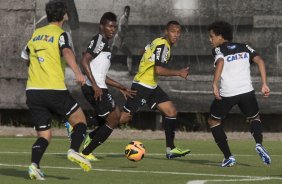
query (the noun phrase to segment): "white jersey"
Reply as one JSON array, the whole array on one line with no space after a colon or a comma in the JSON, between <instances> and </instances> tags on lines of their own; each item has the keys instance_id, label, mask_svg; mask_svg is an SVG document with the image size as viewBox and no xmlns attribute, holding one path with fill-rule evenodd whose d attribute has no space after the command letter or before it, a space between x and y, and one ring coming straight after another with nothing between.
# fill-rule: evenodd
<instances>
[{"instance_id":1,"label":"white jersey","mask_svg":"<svg viewBox=\"0 0 282 184\"><path fill-rule=\"evenodd\" d=\"M229 97L249 92L254 90L251 79L250 68L250 64L252 63L252 59L258 54L249 45L243 44L226 42L219 46L213 49L213 55L215 59L214 66L219 58L224 58L224 65L220 80L220 95L224 97Z\"/></svg>"},{"instance_id":2,"label":"white jersey","mask_svg":"<svg viewBox=\"0 0 282 184\"><path fill-rule=\"evenodd\" d=\"M101 35L102 34L97 34L97 35L93 37L86 51L87 52L93 56L95 58L90 62L90 66L92 73L92 74L99 88L103 88L107 89L107 87L106 82L105 82L108 71L110 67L111 63L110 58L111 60L111 55L110 48L108 44L108 40ZM86 82L87 86L92 86L91 82L87 77Z\"/></svg>"}]
</instances>

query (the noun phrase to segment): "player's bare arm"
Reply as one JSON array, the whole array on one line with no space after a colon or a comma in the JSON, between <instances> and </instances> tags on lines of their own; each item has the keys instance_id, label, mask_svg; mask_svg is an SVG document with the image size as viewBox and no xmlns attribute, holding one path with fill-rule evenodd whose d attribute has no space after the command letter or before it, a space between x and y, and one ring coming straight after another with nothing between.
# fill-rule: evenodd
<instances>
[{"instance_id":1,"label":"player's bare arm","mask_svg":"<svg viewBox=\"0 0 282 184\"><path fill-rule=\"evenodd\" d=\"M220 79L221 74L223 69L224 63L224 62L223 58L219 58L216 62L216 66L214 74L213 85L212 84L213 90L213 92L216 99L220 100L221 98L218 87L218 82Z\"/></svg>"},{"instance_id":2,"label":"player's bare arm","mask_svg":"<svg viewBox=\"0 0 282 184\"><path fill-rule=\"evenodd\" d=\"M136 91L134 90L129 89L124 86L116 81L107 76L106 79L106 84L107 84L118 89L119 89L119 90L123 95L126 100L127 98L128 97L133 98L134 95L136 95Z\"/></svg>"},{"instance_id":3,"label":"player's bare arm","mask_svg":"<svg viewBox=\"0 0 282 184\"><path fill-rule=\"evenodd\" d=\"M79 66L77 65L73 51L69 48L64 48L62 51L63 56L70 67L74 73L76 78L76 81L81 83L82 85L85 84L85 79L79 68Z\"/></svg>"},{"instance_id":4,"label":"player's bare arm","mask_svg":"<svg viewBox=\"0 0 282 184\"><path fill-rule=\"evenodd\" d=\"M94 96L95 100L99 100L98 99L101 101L102 100L102 96L103 92L102 91L98 86L95 80L91 70L90 63L91 60L94 59L92 55L87 52L83 55L82 61L81 59L81 62L83 69L87 76L90 81L91 81L92 87L95 93Z\"/></svg>"},{"instance_id":5,"label":"player's bare arm","mask_svg":"<svg viewBox=\"0 0 282 184\"><path fill-rule=\"evenodd\" d=\"M253 62L257 64L258 65L261 77L262 85L261 92L263 93L264 97L268 97L270 94L270 90L267 84L266 70L265 67L264 60L259 56L257 56L253 58Z\"/></svg>"},{"instance_id":6,"label":"player's bare arm","mask_svg":"<svg viewBox=\"0 0 282 184\"><path fill-rule=\"evenodd\" d=\"M169 69L161 66L155 66L155 71L157 75L164 76L178 76L182 78L187 79L187 77L189 73L189 67L188 67L178 70Z\"/></svg>"}]
</instances>

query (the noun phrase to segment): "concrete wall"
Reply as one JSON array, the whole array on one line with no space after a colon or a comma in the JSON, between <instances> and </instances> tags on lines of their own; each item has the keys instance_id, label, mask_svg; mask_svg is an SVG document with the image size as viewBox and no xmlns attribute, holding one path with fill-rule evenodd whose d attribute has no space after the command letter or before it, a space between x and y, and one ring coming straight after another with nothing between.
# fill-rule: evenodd
<instances>
[{"instance_id":1,"label":"concrete wall","mask_svg":"<svg viewBox=\"0 0 282 184\"><path fill-rule=\"evenodd\" d=\"M72 31L77 56L79 60L82 52L86 47L90 38L98 32L98 23L102 14L107 11L112 11L120 16L125 5L131 5L130 19L126 42L133 52L134 66L138 66L141 49L154 38L162 35L164 26L167 21L174 19L180 21L183 26L183 33L180 41L173 50L172 68L177 68L189 65L192 74L187 82L176 78L162 78L160 85L165 89L180 111L185 112L208 112L210 103L213 98L210 87L213 73L212 58L210 54L211 49L208 42L207 25L218 19L225 19L234 25L234 41L250 43L266 60L267 70L270 76L269 84L273 93L267 101L258 95L262 113L282 113L282 107L282 59L277 61L277 45L282 42L282 28L277 24L271 27L267 24L257 25L253 18L259 16L275 16L279 20L282 16L282 1L276 0L165 0L75 0L80 22L78 29ZM19 56L21 50L31 35L34 28L34 23L44 16L44 7L47 0L26 0L8 1L0 0L0 41L0 109L20 109L25 108L25 84L27 68ZM117 58L112 64L110 75L129 86L132 80L132 76L128 76L126 72L125 56L119 52ZM81 95L79 87L73 81L72 71L67 70L67 82L73 94L85 108L90 108ZM260 82L257 70L254 66L253 70L255 87L259 92ZM117 92L112 91L118 102L122 105L123 99ZM282 46L279 51L282 57ZM237 108L232 112L238 112Z\"/></svg>"},{"instance_id":2,"label":"concrete wall","mask_svg":"<svg viewBox=\"0 0 282 184\"><path fill-rule=\"evenodd\" d=\"M30 36L33 30L33 22L35 15L35 0L17 0L9 1L1 0L0 3L0 44L0 108L21 108L25 107L25 93L24 88L25 84L25 80L27 76L27 68L24 62L21 62L19 55L21 50Z\"/></svg>"}]
</instances>

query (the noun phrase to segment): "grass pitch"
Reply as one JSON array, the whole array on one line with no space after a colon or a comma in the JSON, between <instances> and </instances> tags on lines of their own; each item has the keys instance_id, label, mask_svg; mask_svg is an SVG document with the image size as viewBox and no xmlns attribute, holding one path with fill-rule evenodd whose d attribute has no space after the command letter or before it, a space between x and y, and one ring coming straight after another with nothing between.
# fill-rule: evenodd
<instances>
[{"instance_id":1,"label":"grass pitch","mask_svg":"<svg viewBox=\"0 0 282 184\"><path fill-rule=\"evenodd\" d=\"M238 163L234 167L226 168L218 167L222 160L223 156L213 141L197 141L177 140L177 145L182 148L190 148L192 151L190 155L183 157L171 160L166 159L164 154L165 144L165 140L138 140L144 143L147 153L144 159L139 162L131 162L124 157L124 148L130 140L110 139L96 150L95 154L99 160L98 162L92 162L92 170L89 172L84 172L76 165L67 160L66 155L69 146L69 142L67 138L53 138L51 143L41 162L41 168L46 176L44 183L69 184L85 184L89 183L102 184L107 184L111 183L120 184L128 183L141 184L151 184L155 183L168 184L203 184L218 183L239 184L237 183L275 184L282 183L282 142L278 141L265 141L264 145L272 156L272 164L269 166L264 165L255 150L255 145L253 141L241 140L243 141L229 141L231 149ZM31 181L28 177L27 172L27 168L30 163L30 155L31 147L35 140L35 137L23 137L19 138L13 137L0 137L0 183L5 184L36 183L40 181Z\"/></svg>"}]
</instances>

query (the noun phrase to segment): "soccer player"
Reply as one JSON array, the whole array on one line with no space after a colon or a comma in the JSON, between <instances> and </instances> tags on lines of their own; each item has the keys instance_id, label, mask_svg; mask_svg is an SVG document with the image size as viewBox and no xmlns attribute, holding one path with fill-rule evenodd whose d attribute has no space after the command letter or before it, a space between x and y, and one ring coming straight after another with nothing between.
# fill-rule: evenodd
<instances>
[{"instance_id":1,"label":"soccer player","mask_svg":"<svg viewBox=\"0 0 282 184\"><path fill-rule=\"evenodd\" d=\"M120 115L120 111L116 105L114 99L108 91L107 85L117 88L125 97L125 98L133 96L135 92L125 87L121 84L107 76L108 71L111 64L111 54L110 47L108 43L109 39L113 38L116 28L116 15L111 12L107 12L103 14L100 20L100 29L99 33L92 38L81 61L82 66L87 77L86 85L82 86L82 91L88 102L92 105L96 112L100 117L104 118L105 123L97 128L93 131L89 133L85 141L84 146L85 147L82 153L84 156L91 160L91 153L108 138L111 134L114 128L116 128L119 123Z\"/></svg>"},{"instance_id":2,"label":"soccer player","mask_svg":"<svg viewBox=\"0 0 282 184\"><path fill-rule=\"evenodd\" d=\"M226 135L221 124L222 120L226 116L233 106L237 105L245 116L250 124L250 131L254 138L256 143L255 149L265 164L270 164L271 160L270 156L262 145L263 138L262 131L262 123L259 114L259 109L251 79L250 70L250 65L253 63L257 64L260 72L262 84L261 91L264 97L268 97L270 93L270 90L267 84L266 77L266 73L264 61L253 48L248 45L241 43L236 43L232 42L233 36L233 31L232 27L229 23L222 21L217 21L208 26L209 35L209 39L213 49L212 53L214 57L214 63L215 69L213 83L213 93L215 97L210 108L210 116L208 120L208 123L211 129L212 134L218 146L224 155L224 159L221 165L223 167L233 166L236 162L236 161L229 148ZM217 86L220 80L220 87Z\"/></svg>"},{"instance_id":3,"label":"soccer player","mask_svg":"<svg viewBox=\"0 0 282 184\"><path fill-rule=\"evenodd\" d=\"M166 157L169 159L176 157L184 156L190 152L190 149L182 150L174 146L174 142L175 134L175 129L177 121L177 111L174 105L165 92L157 85L158 76L178 76L182 78L186 79L188 75L188 68L184 68L179 70L174 70L167 68L168 63L170 59L170 51L172 46L179 40L181 32L181 28L180 24L176 21L171 21L167 23L165 30L165 36L163 37L157 38L150 44L146 46L145 51L140 62L139 68L137 73L134 78L131 88L132 90L136 90L137 94L132 98L128 98L123 108L124 110L121 115L121 123L125 123L129 122L136 111L142 106L146 104L152 109L156 108L164 115L164 119L163 123L165 132L166 140Z\"/></svg>"},{"instance_id":4,"label":"soccer player","mask_svg":"<svg viewBox=\"0 0 282 184\"><path fill-rule=\"evenodd\" d=\"M111 49L112 55L112 59L117 54L118 50L121 50L127 57L127 66L129 74L131 75L133 74L132 63L132 54L130 50L126 45L125 41L124 41L128 27L129 18L130 12L130 6L125 6L124 9L124 11L118 22L118 27L117 34L115 34Z\"/></svg>"},{"instance_id":5,"label":"soccer player","mask_svg":"<svg viewBox=\"0 0 282 184\"><path fill-rule=\"evenodd\" d=\"M28 172L31 179L41 180L45 180L44 175L40 169L39 163L51 139L51 121L52 113L55 113L65 117L74 128L71 136L72 138L69 150L67 154L68 159L80 165L85 171L89 171L92 168L90 162L84 157L79 154L79 148L84 138L86 131L86 122L84 114L82 110L71 96L64 83L65 76L65 62L66 61L75 74L76 80L84 85L86 79L80 71L75 59L74 55L70 47L66 33L62 28L64 22L68 20L67 10L65 4L57 0L47 2L45 9L49 24L41 28L35 30L27 45L21 54L22 58L29 61L28 78L26 90L27 103L31 116L31 121L37 132L38 137L32 147L31 163ZM61 55L66 60L62 60Z\"/></svg>"}]
</instances>

